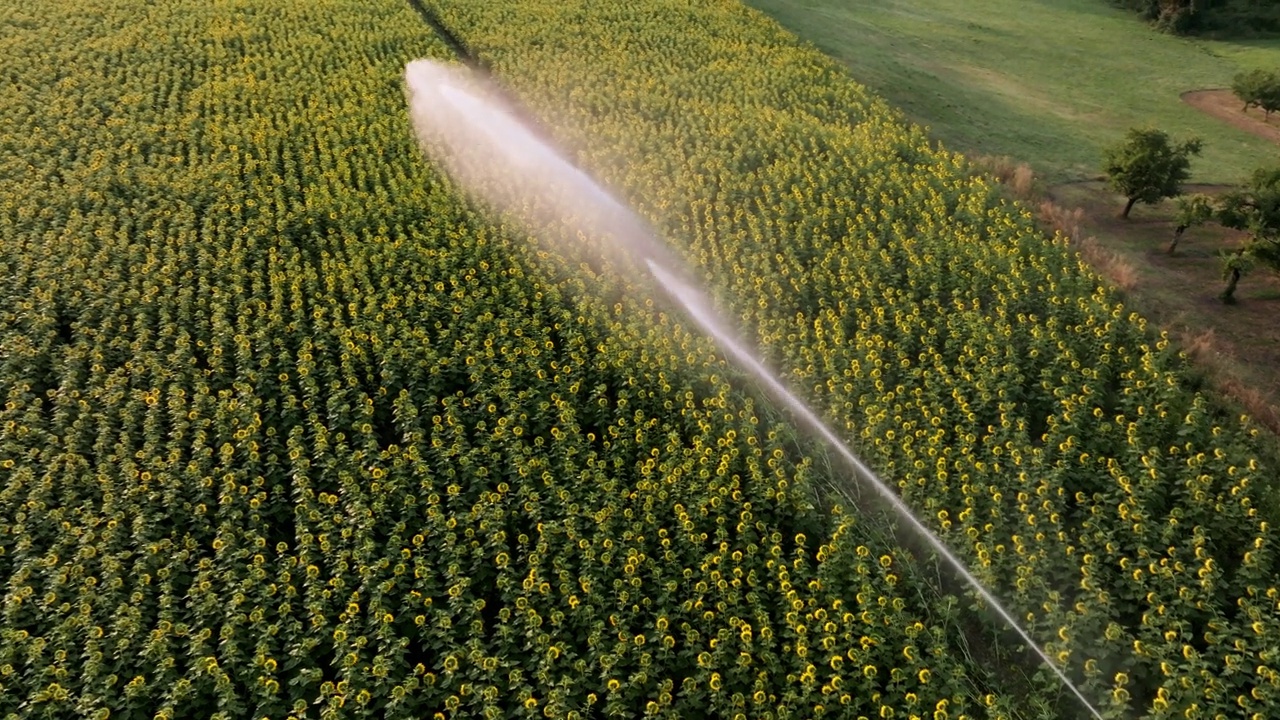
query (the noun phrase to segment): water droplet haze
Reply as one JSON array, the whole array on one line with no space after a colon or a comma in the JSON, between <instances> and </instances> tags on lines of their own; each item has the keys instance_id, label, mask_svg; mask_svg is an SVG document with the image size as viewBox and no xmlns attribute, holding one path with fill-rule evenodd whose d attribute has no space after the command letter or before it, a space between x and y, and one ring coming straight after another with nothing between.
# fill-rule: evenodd
<instances>
[{"instance_id":1,"label":"water droplet haze","mask_svg":"<svg viewBox=\"0 0 1280 720\"><path fill-rule=\"evenodd\" d=\"M910 535L929 548L993 610L1059 679L1093 718L1102 716L1013 616L968 568L807 404L770 371L716 310L708 295L693 284L689 272L643 219L533 133L484 81L466 69L418 59L408 64L405 75L411 118L424 150L447 171L464 191L501 212L513 213L534 227L572 221L580 231L615 241L606 251L625 255L636 267L647 268L656 283L722 350L737 366L762 385L778 404L786 408L797 423L816 435L846 463L860 485L870 488L889 506Z\"/></svg>"}]
</instances>

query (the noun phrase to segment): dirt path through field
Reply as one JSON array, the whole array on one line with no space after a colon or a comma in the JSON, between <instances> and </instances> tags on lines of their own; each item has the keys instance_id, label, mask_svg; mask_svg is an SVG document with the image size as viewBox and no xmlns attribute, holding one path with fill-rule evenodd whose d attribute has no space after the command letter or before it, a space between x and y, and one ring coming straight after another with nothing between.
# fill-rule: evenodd
<instances>
[{"instance_id":1,"label":"dirt path through field","mask_svg":"<svg viewBox=\"0 0 1280 720\"><path fill-rule=\"evenodd\" d=\"M1242 104L1230 90L1222 89L1208 89L1185 92L1180 97L1184 102L1233 126L1280 145L1280 121L1266 122L1261 110L1255 108L1247 113L1241 110Z\"/></svg>"}]
</instances>

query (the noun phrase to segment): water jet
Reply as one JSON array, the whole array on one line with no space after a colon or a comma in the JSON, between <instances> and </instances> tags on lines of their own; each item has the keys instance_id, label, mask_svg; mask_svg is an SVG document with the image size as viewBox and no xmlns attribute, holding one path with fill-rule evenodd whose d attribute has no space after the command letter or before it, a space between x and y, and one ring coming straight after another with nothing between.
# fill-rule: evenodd
<instances>
[{"instance_id":1,"label":"water jet","mask_svg":"<svg viewBox=\"0 0 1280 720\"><path fill-rule=\"evenodd\" d=\"M467 193L499 211L514 212L532 226L570 219L585 233L614 239L605 252L617 253L649 272L655 284L706 334L714 339L731 361L763 387L773 400L847 464L856 482L871 489L913 536L938 557L1006 624L1056 677L1093 719L1102 720L1101 714L995 596L917 515L822 419L771 370L718 313L708 294L698 288L681 262L643 219L535 134L482 78L463 70L427 60L416 60L407 65L405 76L413 125L424 148Z\"/></svg>"}]
</instances>

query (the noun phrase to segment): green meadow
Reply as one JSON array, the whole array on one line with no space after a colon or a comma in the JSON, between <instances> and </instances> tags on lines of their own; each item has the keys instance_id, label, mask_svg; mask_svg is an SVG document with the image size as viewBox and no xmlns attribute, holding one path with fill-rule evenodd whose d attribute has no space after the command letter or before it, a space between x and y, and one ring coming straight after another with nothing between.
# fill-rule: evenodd
<instances>
[{"instance_id":1,"label":"green meadow","mask_svg":"<svg viewBox=\"0 0 1280 720\"><path fill-rule=\"evenodd\" d=\"M1233 183L1262 161L1280 156L1274 144L1234 128L1181 102L1180 93L1196 89L1228 87L1235 72L1254 67L1280 67L1280 39L1232 42L1183 39L1159 33L1102 0L876 0L748 0L750 4L848 66L852 76L892 102L950 148L974 154L1006 155L1028 163L1051 183L1097 177L1101 151L1134 125L1150 124L1179 136L1194 134L1206 140L1205 152L1194 166L1195 183Z\"/></svg>"}]
</instances>

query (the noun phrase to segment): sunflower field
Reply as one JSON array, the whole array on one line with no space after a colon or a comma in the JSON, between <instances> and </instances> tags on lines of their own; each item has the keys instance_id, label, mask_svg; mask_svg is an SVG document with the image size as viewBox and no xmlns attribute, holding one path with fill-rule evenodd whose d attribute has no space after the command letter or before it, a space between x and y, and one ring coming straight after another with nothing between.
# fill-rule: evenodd
<instances>
[{"instance_id":1,"label":"sunflower field","mask_svg":"<svg viewBox=\"0 0 1280 720\"><path fill-rule=\"evenodd\" d=\"M396 2L237 0L92 0L0 9L8 79L1 96L0 259L0 598L0 716L8 718L561 717L971 717L1014 714L1023 703L974 662L957 627L958 604L937 593L882 531L814 501L815 466L780 420L739 391L712 346L617 281L584 276L560 257L476 213L430 168L412 142L400 80L405 61L449 54L409 6Z\"/></svg>"},{"instance_id":2,"label":"sunflower field","mask_svg":"<svg viewBox=\"0 0 1280 720\"><path fill-rule=\"evenodd\" d=\"M1026 211L1008 204L958 156L930 145L925 135L845 78L837 66L740 3L669 0L621 3L432 0L442 23L578 148L580 162L619 189L657 224L785 372L1000 596L1007 599L1042 642L1096 699L1126 716L1197 718L1270 717L1279 698L1280 625L1270 477L1251 449L1259 431L1245 418L1224 417L1187 386L1184 358L1084 266L1061 238L1043 239Z\"/></svg>"},{"instance_id":3,"label":"sunflower field","mask_svg":"<svg viewBox=\"0 0 1280 720\"><path fill-rule=\"evenodd\" d=\"M697 330L653 301L642 279L590 266L472 206L414 145L400 77L408 60L453 55L422 18L424 8L484 62L589 167L649 217L777 366L1013 608L1107 717L1267 718L1280 684L1280 612L1269 505L1248 419L1222 417L1185 385L1182 359L1075 259L1062 239L1037 235L1028 216L818 54L735 1L651 0L622 2L330 0L50 0L0 9L0 396L0 718L1032 718L1080 712L966 597L944 591L930 563L896 547L889 529L818 490L840 476L739 378Z\"/></svg>"}]
</instances>

